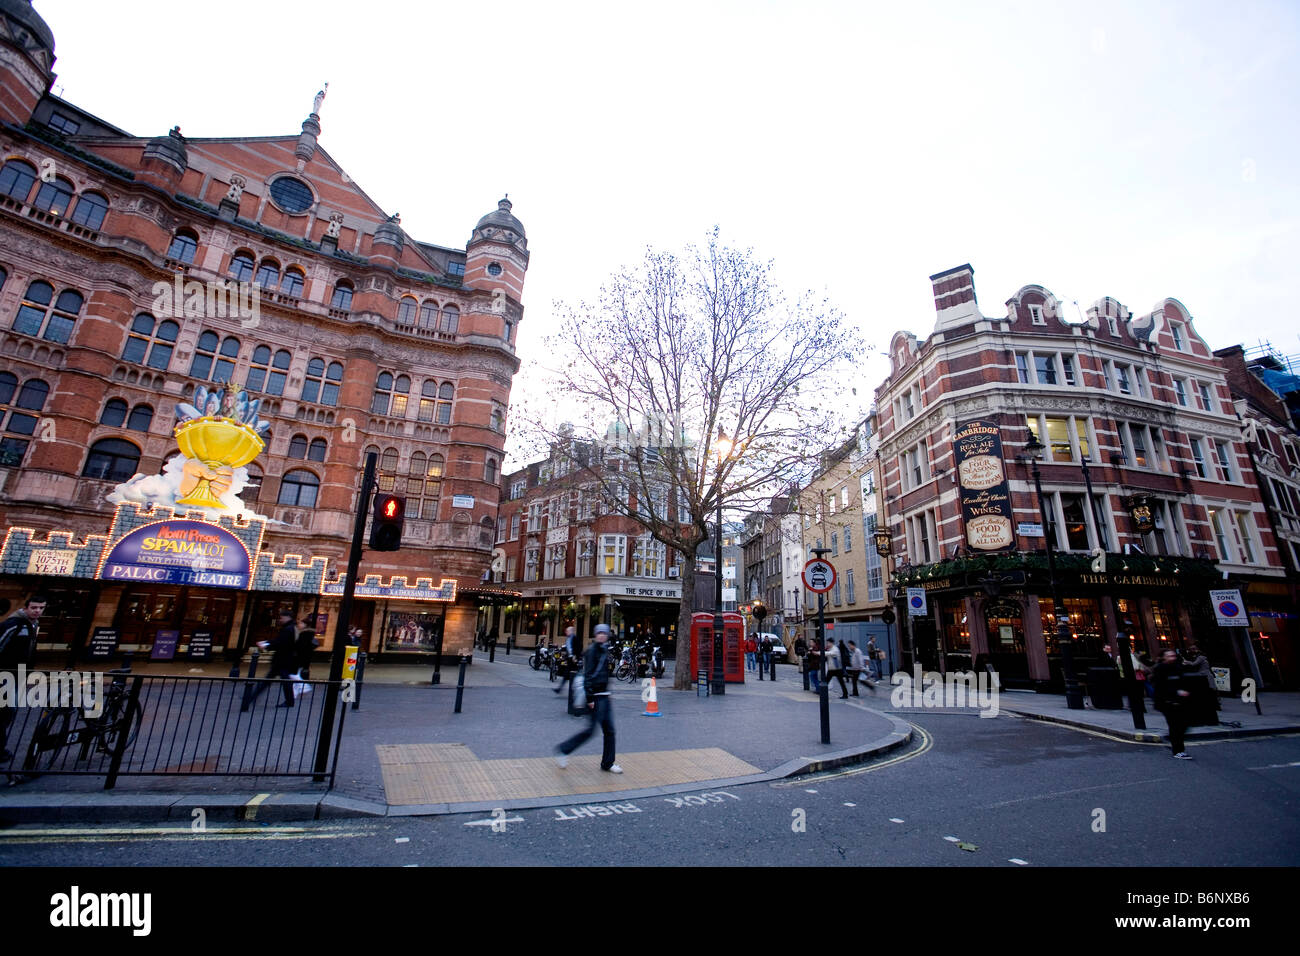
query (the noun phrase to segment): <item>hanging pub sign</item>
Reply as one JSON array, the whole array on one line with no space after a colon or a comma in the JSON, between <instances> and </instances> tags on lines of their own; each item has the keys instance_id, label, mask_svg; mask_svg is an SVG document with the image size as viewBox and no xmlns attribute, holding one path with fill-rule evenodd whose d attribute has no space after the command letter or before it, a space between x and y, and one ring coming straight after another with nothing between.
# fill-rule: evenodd
<instances>
[{"instance_id":1,"label":"hanging pub sign","mask_svg":"<svg viewBox=\"0 0 1300 956\"><path fill-rule=\"evenodd\" d=\"M1144 495L1139 495L1130 498L1130 515L1136 531L1140 534L1146 534L1155 530L1154 518L1149 498Z\"/></svg>"},{"instance_id":2,"label":"hanging pub sign","mask_svg":"<svg viewBox=\"0 0 1300 956\"><path fill-rule=\"evenodd\" d=\"M1015 541L1010 495L1005 472L999 426L993 421L973 420L957 426L953 438L955 464L967 544L974 550L987 552L1013 548Z\"/></svg>"},{"instance_id":3,"label":"hanging pub sign","mask_svg":"<svg viewBox=\"0 0 1300 956\"><path fill-rule=\"evenodd\" d=\"M146 524L126 534L114 544L103 562L99 576L104 580L144 582L156 584L191 585L245 589L249 587L251 564L247 548L237 537L220 526L199 521L181 519Z\"/></svg>"}]
</instances>

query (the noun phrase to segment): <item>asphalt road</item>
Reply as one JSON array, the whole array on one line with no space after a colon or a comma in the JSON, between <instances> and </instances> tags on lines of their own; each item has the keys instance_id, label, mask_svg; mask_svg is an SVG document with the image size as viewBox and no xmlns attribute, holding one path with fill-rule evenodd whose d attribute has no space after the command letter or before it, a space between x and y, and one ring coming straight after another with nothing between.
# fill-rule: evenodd
<instances>
[{"instance_id":1,"label":"asphalt road","mask_svg":"<svg viewBox=\"0 0 1300 956\"><path fill-rule=\"evenodd\" d=\"M769 784L577 807L426 818L361 818L289 825L215 824L199 834L184 826L25 826L0 829L0 865L111 866L293 865L434 866L652 865L683 866L1294 866L1300 858L1300 740L1298 736L1226 740L1193 745L1194 761L1173 760L1167 746L1128 744L1071 729L1014 718L927 714L910 717L920 732L911 747L857 768Z\"/></svg>"}]
</instances>

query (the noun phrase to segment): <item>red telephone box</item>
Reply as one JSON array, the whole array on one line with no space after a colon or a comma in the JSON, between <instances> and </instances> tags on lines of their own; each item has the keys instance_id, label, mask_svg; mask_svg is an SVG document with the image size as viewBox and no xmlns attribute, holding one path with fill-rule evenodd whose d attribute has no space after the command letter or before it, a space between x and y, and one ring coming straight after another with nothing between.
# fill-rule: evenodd
<instances>
[{"instance_id":1,"label":"red telephone box","mask_svg":"<svg viewBox=\"0 0 1300 956\"><path fill-rule=\"evenodd\" d=\"M744 624L742 616L734 612L724 612L723 616L723 661L724 683L744 683L744 658L743 654ZM697 612L692 615L691 632L691 672L693 676L704 670L712 676L713 659L714 613Z\"/></svg>"}]
</instances>

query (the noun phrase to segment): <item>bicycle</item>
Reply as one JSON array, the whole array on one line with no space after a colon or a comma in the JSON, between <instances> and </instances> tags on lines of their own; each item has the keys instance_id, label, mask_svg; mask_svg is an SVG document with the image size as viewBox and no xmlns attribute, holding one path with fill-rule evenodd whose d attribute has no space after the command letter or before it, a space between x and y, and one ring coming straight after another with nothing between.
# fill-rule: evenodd
<instances>
[{"instance_id":1,"label":"bicycle","mask_svg":"<svg viewBox=\"0 0 1300 956\"><path fill-rule=\"evenodd\" d=\"M142 707L136 706L127 724L128 699L125 670L109 671L114 677L106 689L101 713L93 718L81 708L69 706L43 708L38 718L22 767L23 775L34 776L52 769L64 747L79 743L77 762L88 760L93 746L98 753L112 756L119 746L128 747L136 740L142 723Z\"/></svg>"}]
</instances>

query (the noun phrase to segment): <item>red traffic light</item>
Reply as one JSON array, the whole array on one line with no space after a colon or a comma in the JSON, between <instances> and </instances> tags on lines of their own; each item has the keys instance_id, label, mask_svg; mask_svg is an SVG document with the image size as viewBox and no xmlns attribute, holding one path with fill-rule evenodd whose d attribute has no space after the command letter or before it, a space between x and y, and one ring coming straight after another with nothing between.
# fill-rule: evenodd
<instances>
[{"instance_id":1,"label":"red traffic light","mask_svg":"<svg viewBox=\"0 0 1300 956\"><path fill-rule=\"evenodd\" d=\"M370 540L371 549L378 551L395 551L400 549L404 521L405 499L401 496L390 494L382 494L375 497L373 507L373 517Z\"/></svg>"}]
</instances>

